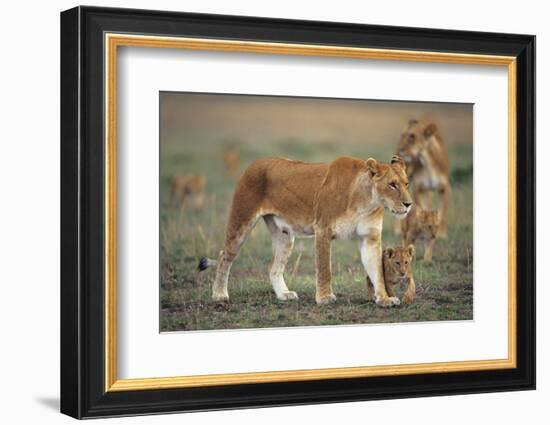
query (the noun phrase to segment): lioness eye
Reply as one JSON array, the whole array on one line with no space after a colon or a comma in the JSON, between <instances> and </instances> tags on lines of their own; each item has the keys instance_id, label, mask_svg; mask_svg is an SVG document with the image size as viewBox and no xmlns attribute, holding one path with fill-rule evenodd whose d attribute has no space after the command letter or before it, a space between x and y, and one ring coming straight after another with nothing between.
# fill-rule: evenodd
<instances>
[{"instance_id":1,"label":"lioness eye","mask_svg":"<svg viewBox=\"0 0 550 425\"><path fill-rule=\"evenodd\" d=\"M405 265L408 265L408 261L407 262L406 260Z\"/></svg>"},{"instance_id":2,"label":"lioness eye","mask_svg":"<svg viewBox=\"0 0 550 425\"><path fill-rule=\"evenodd\" d=\"M394 182L392 182L389 184L392 188L397 189L397 184Z\"/></svg>"},{"instance_id":3,"label":"lioness eye","mask_svg":"<svg viewBox=\"0 0 550 425\"><path fill-rule=\"evenodd\" d=\"M396 262L396 263L399 267L400 263L400 262Z\"/></svg>"}]
</instances>

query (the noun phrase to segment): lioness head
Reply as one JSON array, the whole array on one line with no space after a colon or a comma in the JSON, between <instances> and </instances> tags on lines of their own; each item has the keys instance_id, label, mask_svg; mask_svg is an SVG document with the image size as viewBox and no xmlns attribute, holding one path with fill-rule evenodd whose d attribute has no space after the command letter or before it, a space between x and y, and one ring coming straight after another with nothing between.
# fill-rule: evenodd
<instances>
[{"instance_id":1,"label":"lioness head","mask_svg":"<svg viewBox=\"0 0 550 425\"><path fill-rule=\"evenodd\" d=\"M381 163L370 157L366 162L366 165L371 178L372 186L372 193L374 200L379 202L382 206L390 211L397 218L402 219L406 217L413 203L412 198L408 190L408 178L406 172L404 160L397 156L393 156L389 165Z\"/></svg>"},{"instance_id":2,"label":"lioness head","mask_svg":"<svg viewBox=\"0 0 550 425\"><path fill-rule=\"evenodd\" d=\"M435 133L437 132L437 126L433 123L426 124L416 120L411 120L402 132L400 141L397 149L398 155L408 163L416 159L423 150L427 147L429 138Z\"/></svg>"},{"instance_id":3,"label":"lioness head","mask_svg":"<svg viewBox=\"0 0 550 425\"><path fill-rule=\"evenodd\" d=\"M385 278L390 278L390 275L397 278L410 278L412 275L412 264L415 253L414 245L411 244L407 247L402 247L400 246L392 248L388 248L384 250L383 255L386 260L385 263L385 273L389 275Z\"/></svg>"},{"instance_id":4,"label":"lioness head","mask_svg":"<svg viewBox=\"0 0 550 425\"><path fill-rule=\"evenodd\" d=\"M416 216L418 236L421 239L428 240L435 239L437 234L438 229L440 222L440 216L438 211L428 211L418 209Z\"/></svg>"}]
</instances>

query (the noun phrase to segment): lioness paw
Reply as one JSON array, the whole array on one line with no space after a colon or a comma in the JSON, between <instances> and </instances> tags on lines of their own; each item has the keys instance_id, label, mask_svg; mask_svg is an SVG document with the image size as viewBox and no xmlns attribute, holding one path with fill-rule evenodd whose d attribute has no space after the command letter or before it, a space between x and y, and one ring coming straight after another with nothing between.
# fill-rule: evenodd
<instances>
[{"instance_id":1,"label":"lioness paw","mask_svg":"<svg viewBox=\"0 0 550 425\"><path fill-rule=\"evenodd\" d=\"M316 296L316 301L318 305L324 305L331 304L336 302L336 296L333 294L328 294L330 295L322 296Z\"/></svg>"},{"instance_id":2,"label":"lioness paw","mask_svg":"<svg viewBox=\"0 0 550 425\"><path fill-rule=\"evenodd\" d=\"M296 300L299 298L297 293L294 291L286 291L280 294L277 294L277 298L282 301L291 300Z\"/></svg>"},{"instance_id":3,"label":"lioness paw","mask_svg":"<svg viewBox=\"0 0 550 425\"><path fill-rule=\"evenodd\" d=\"M213 301L218 302L225 302L229 300L229 298L228 294L222 293L214 293L212 297Z\"/></svg>"},{"instance_id":4,"label":"lioness paw","mask_svg":"<svg viewBox=\"0 0 550 425\"><path fill-rule=\"evenodd\" d=\"M376 304L383 307L390 307L396 305L400 305L400 301L399 298L395 297L385 297L383 298L379 296L377 297L376 298Z\"/></svg>"}]
</instances>

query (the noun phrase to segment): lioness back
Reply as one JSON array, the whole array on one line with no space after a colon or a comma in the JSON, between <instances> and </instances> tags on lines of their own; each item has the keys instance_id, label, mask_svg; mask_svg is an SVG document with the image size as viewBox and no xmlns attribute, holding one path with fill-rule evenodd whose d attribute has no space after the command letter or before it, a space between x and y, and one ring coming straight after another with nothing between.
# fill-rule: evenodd
<instances>
[{"instance_id":1,"label":"lioness back","mask_svg":"<svg viewBox=\"0 0 550 425\"><path fill-rule=\"evenodd\" d=\"M237 190L253 192L263 198L262 206L265 211L305 212L313 210L315 196L328 170L328 164L318 163L310 163L290 160L283 158L263 158L255 161L246 169L237 186Z\"/></svg>"}]
</instances>

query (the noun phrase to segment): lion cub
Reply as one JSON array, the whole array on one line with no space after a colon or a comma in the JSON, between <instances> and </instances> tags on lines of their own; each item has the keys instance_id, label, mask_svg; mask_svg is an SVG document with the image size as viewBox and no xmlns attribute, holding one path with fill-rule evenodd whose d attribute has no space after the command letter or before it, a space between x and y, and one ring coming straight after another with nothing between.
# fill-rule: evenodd
<instances>
[{"instance_id":1,"label":"lion cub","mask_svg":"<svg viewBox=\"0 0 550 425\"><path fill-rule=\"evenodd\" d=\"M412 271L412 263L414 258L415 248L412 244L407 247L403 247L387 248L383 250L382 259L382 266L384 277L386 290L389 296L394 297L395 295L393 288L394 284L407 283L407 288L403 297L403 303L410 304L414 300L416 292L415 284ZM370 299L374 297L374 288L372 282L367 275L368 294Z\"/></svg>"},{"instance_id":2,"label":"lion cub","mask_svg":"<svg viewBox=\"0 0 550 425\"><path fill-rule=\"evenodd\" d=\"M419 240L423 242L424 248L424 261L431 263L435 241L440 223L440 215L438 211L427 211L422 209L417 206L413 206L406 218L402 222L402 231L404 238L404 244L407 245L413 244Z\"/></svg>"}]
</instances>

